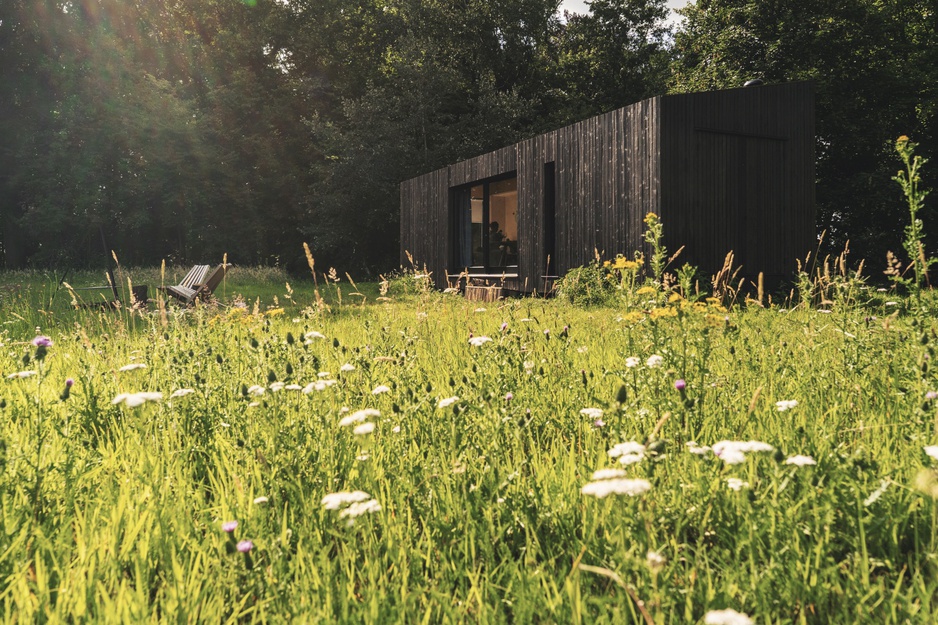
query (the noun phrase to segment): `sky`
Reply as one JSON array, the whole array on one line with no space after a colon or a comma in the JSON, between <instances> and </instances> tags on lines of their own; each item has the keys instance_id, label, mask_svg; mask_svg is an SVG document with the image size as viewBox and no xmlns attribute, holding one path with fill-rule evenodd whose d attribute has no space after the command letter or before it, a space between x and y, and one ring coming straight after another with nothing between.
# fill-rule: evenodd
<instances>
[{"instance_id":1,"label":"sky","mask_svg":"<svg viewBox=\"0 0 938 625\"><path fill-rule=\"evenodd\" d=\"M585 13L589 11L585 0L562 0L560 7L561 15L564 10L566 10L577 13ZM682 7L689 3L689 0L668 0L667 3L671 10ZM672 14L672 19L676 18L676 15Z\"/></svg>"}]
</instances>

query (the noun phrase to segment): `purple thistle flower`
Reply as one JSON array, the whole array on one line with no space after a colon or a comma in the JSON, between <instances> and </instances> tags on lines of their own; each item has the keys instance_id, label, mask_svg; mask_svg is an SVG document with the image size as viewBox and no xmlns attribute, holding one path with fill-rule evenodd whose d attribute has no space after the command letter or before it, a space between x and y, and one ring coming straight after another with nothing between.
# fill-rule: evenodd
<instances>
[{"instance_id":1,"label":"purple thistle flower","mask_svg":"<svg viewBox=\"0 0 938 625\"><path fill-rule=\"evenodd\" d=\"M509 402L513 399L513 393L509 392L505 394L505 400Z\"/></svg>"},{"instance_id":2,"label":"purple thistle flower","mask_svg":"<svg viewBox=\"0 0 938 625\"><path fill-rule=\"evenodd\" d=\"M247 539L241 541L237 543L237 550L242 553L247 553L251 551L253 547L252 541Z\"/></svg>"},{"instance_id":3,"label":"purple thistle flower","mask_svg":"<svg viewBox=\"0 0 938 625\"><path fill-rule=\"evenodd\" d=\"M605 426L606 424L601 418L597 418L593 423L594 428L601 428Z\"/></svg>"},{"instance_id":4,"label":"purple thistle flower","mask_svg":"<svg viewBox=\"0 0 938 625\"><path fill-rule=\"evenodd\" d=\"M925 394L925 398L928 400L933 400L937 398L938 398L938 392L934 391L929 391Z\"/></svg>"},{"instance_id":5,"label":"purple thistle flower","mask_svg":"<svg viewBox=\"0 0 938 625\"><path fill-rule=\"evenodd\" d=\"M226 532L226 533L230 533L234 531L238 526L239 524L237 520L225 521L227 522L222 523L222 530Z\"/></svg>"},{"instance_id":6,"label":"purple thistle flower","mask_svg":"<svg viewBox=\"0 0 938 625\"><path fill-rule=\"evenodd\" d=\"M73 378L67 378L65 382L65 387L69 388L73 386L75 382Z\"/></svg>"},{"instance_id":7,"label":"purple thistle flower","mask_svg":"<svg viewBox=\"0 0 938 625\"><path fill-rule=\"evenodd\" d=\"M39 335L32 340L32 344L36 347L42 347L47 348L53 346L53 341L48 336Z\"/></svg>"},{"instance_id":8,"label":"purple thistle flower","mask_svg":"<svg viewBox=\"0 0 938 625\"><path fill-rule=\"evenodd\" d=\"M676 390L683 392L686 388L686 384L685 380L681 379L679 379L674 382L674 386Z\"/></svg>"},{"instance_id":9,"label":"purple thistle flower","mask_svg":"<svg viewBox=\"0 0 938 625\"><path fill-rule=\"evenodd\" d=\"M505 332L508 328L508 326L507 322L503 322L501 325L501 332Z\"/></svg>"}]
</instances>

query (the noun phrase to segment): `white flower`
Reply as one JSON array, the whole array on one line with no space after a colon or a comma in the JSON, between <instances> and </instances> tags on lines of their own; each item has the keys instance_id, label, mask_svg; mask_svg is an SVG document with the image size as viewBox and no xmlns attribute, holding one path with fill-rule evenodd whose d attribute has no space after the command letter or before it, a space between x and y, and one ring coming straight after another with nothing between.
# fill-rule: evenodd
<instances>
[{"instance_id":1,"label":"white flower","mask_svg":"<svg viewBox=\"0 0 938 625\"><path fill-rule=\"evenodd\" d=\"M325 339L326 337L321 333L317 331L310 331L305 334L304 337L307 341L311 341L313 339Z\"/></svg>"},{"instance_id":2,"label":"white flower","mask_svg":"<svg viewBox=\"0 0 938 625\"><path fill-rule=\"evenodd\" d=\"M143 363L133 363L126 365L119 368L119 371L123 372L135 370L140 369L144 369L148 366Z\"/></svg>"},{"instance_id":3,"label":"white flower","mask_svg":"<svg viewBox=\"0 0 938 625\"><path fill-rule=\"evenodd\" d=\"M487 309L483 307L482 307L474 309L474 312L477 313L485 312Z\"/></svg>"},{"instance_id":4,"label":"white flower","mask_svg":"<svg viewBox=\"0 0 938 625\"><path fill-rule=\"evenodd\" d=\"M747 615L731 609L713 610L707 612L704 618L705 625L753 625L752 619Z\"/></svg>"},{"instance_id":5,"label":"white flower","mask_svg":"<svg viewBox=\"0 0 938 625\"><path fill-rule=\"evenodd\" d=\"M591 419L600 419L603 415L603 410L598 408L584 408L580 410L580 414L587 417Z\"/></svg>"},{"instance_id":6,"label":"white flower","mask_svg":"<svg viewBox=\"0 0 938 625\"><path fill-rule=\"evenodd\" d=\"M320 378L328 378L331 376L331 372L326 371L322 371L317 373L317 377Z\"/></svg>"},{"instance_id":7,"label":"white flower","mask_svg":"<svg viewBox=\"0 0 938 625\"><path fill-rule=\"evenodd\" d=\"M723 440L714 444L712 448L714 454L721 459L728 465L732 465L739 464L745 461L745 454L763 452L773 452L775 447L759 441L733 441Z\"/></svg>"},{"instance_id":8,"label":"white flower","mask_svg":"<svg viewBox=\"0 0 938 625\"><path fill-rule=\"evenodd\" d=\"M808 465L816 465L817 463L812 457L803 455L797 455L789 457L785 460L785 464L795 465L801 467Z\"/></svg>"},{"instance_id":9,"label":"white flower","mask_svg":"<svg viewBox=\"0 0 938 625\"><path fill-rule=\"evenodd\" d=\"M355 370L355 366L349 363L345 363L340 367L340 371L343 372L348 372L353 371Z\"/></svg>"},{"instance_id":10,"label":"white flower","mask_svg":"<svg viewBox=\"0 0 938 625\"><path fill-rule=\"evenodd\" d=\"M581 494L594 496L598 498L603 498L611 494L624 495L633 496L643 494L651 489L651 485L647 480L641 479L633 479L617 478L590 482L584 485L581 489Z\"/></svg>"},{"instance_id":11,"label":"white flower","mask_svg":"<svg viewBox=\"0 0 938 625\"><path fill-rule=\"evenodd\" d=\"M395 433L399 433L401 430L400 426L395 426L392 428L392 432Z\"/></svg>"},{"instance_id":12,"label":"white flower","mask_svg":"<svg viewBox=\"0 0 938 625\"><path fill-rule=\"evenodd\" d=\"M708 446L700 446L694 441L690 441L686 443L689 452L698 455L704 455L712 449Z\"/></svg>"},{"instance_id":13,"label":"white flower","mask_svg":"<svg viewBox=\"0 0 938 625\"><path fill-rule=\"evenodd\" d=\"M253 385L247 389L248 394L258 396L262 395L266 392L265 388L259 385Z\"/></svg>"},{"instance_id":14,"label":"white flower","mask_svg":"<svg viewBox=\"0 0 938 625\"><path fill-rule=\"evenodd\" d=\"M892 482L888 479L882 479L879 487L873 492L864 500L863 505L866 507L868 507L877 501L888 488Z\"/></svg>"},{"instance_id":15,"label":"white flower","mask_svg":"<svg viewBox=\"0 0 938 625\"><path fill-rule=\"evenodd\" d=\"M646 555L646 563L651 571L657 571L664 567L667 561L665 557L658 552L649 550Z\"/></svg>"},{"instance_id":16,"label":"white flower","mask_svg":"<svg viewBox=\"0 0 938 625\"><path fill-rule=\"evenodd\" d=\"M374 513L378 512L382 509L379 503L374 499L369 499L369 500L353 503L339 513L340 518L348 518L352 519L368 513Z\"/></svg>"},{"instance_id":17,"label":"white flower","mask_svg":"<svg viewBox=\"0 0 938 625\"><path fill-rule=\"evenodd\" d=\"M635 356L631 356L626 358L625 363L626 367L631 368L637 367L640 363L640 359Z\"/></svg>"},{"instance_id":18,"label":"white flower","mask_svg":"<svg viewBox=\"0 0 938 625\"><path fill-rule=\"evenodd\" d=\"M610 458L616 458L625 455L644 455L645 451L645 447L643 444L633 441L617 444L607 451Z\"/></svg>"},{"instance_id":19,"label":"white flower","mask_svg":"<svg viewBox=\"0 0 938 625\"><path fill-rule=\"evenodd\" d=\"M438 404L438 408L443 409L448 407L454 404L459 401L459 396L453 396L447 398L441 399Z\"/></svg>"},{"instance_id":20,"label":"white flower","mask_svg":"<svg viewBox=\"0 0 938 625\"><path fill-rule=\"evenodd\" d=\"M190 394L195 393L194 389L188 388L183 388L175 391L171 393L170 398L174 398L183 397Z\"/></svg>"},{"instance_id":21,"label":"white flower","mask_svg":"<svg viewBox=\"0 0 938 625\"><path fill-rule=\"evenodd\" d=\"M596 481L626 477L627 473L620 469L608 468L598 470L593 473L591 480Z\"/></svg>"},{"instance_id":22,"label":"white flower","mask_svg":"<svg viewBox=\"0 0 938 625\"><path fill-rule=\"evenodd\" d=\"M291 383L293 384L288 384L284 386L284 389L286 390L301 391L303 387L302 388L299 384Z\"/></svg>"},{"instance_id":23,"label":"white flower","mask_svg":"<svg viewBox=\"0 0 938 625\"><path fill-rule=\"evenodd\" d=\"M7 379L20 379L27 378L35 375L39 372L30 370L31 371L23 371L7 375Z\"/></svg>"},{"instance_id":24,"label":"white flower","mask_svg":"<svg viewBox=\"0 0 938 625\"><path fill-rule=\"evenodd\" d=\"M931 446L926 446L923 448L926 454L933 459L938 460L938 446L933 445Z\"/></svg>"},{"instance_id":25,"label":"white flower","mask_svg":"<svg viewBox=\"0 0 938 625\"><path fill-rule=\"evenodd\" d=\"M257 496L253 501L254 504L263 504L268 502L269 501L268 497L264 496Z\"/></svg>"},{"instance_id":26,"label":"white flower","mask_svg":"<svg viewBox=\"0 0 938 625\"><path fill-rule=\"evenodd\" d=\"M344 491L325 495L322 500L322 504L325 509L334 510L346 505L371 499L371 495L365 492L356 490L351 492Z\"/></svg>"},{"instance_id":27,"label":"white flower","mask_svg":"<svg viewBox=\"0 0 938 625\"><path fill-rule=\"evenodd\" d=\"M469 339L469 343L473 346L478 347L483 345L488 342L492 341L491 337L483 336L479 336L477 337L473 337Z\"/></svg>"},{"instance_id":28,"label":"white flower","mask_svg":"<svg viewBox=\"0 0 938 625\"><path fill-rule=\"evenodd\" d=\"M344 417L340 420L338 425L341 427L345 427L353 424L362 422L371 417L376 417L380 416L380 411L368 408L370 409L359 410Z\"/></svg>"},{"instance_id":29,"label":"white flower","mask_svg":"<svg viewBox=\"0 0 938 625\"><path fill-rule=\"evenodd\" d=\"M779 412L783 412L793 408L798 405L798 400L782 400L775 403L776 407Z\"/></svg>"},{"instance_id":30,"label":"white flower","mask_svg":"<svg viewBox=\"0 0 938 625\"><path fill-rule=\"evenodd\" d=\"M365 422L353 428L353 433L356 435L365 435L369 434L373 432L375 428L375 423L371 422Z\"/></svg>"},{"instance_id":31,"label":"white flower","mask_svg":"<svg viewBox=\"0 0 938 625\"><path fill-rule=\"evenodd\" d=\"M644 458L644 454L638 454L630 453L628 454L624 454L619 457L619 463L623 465L627 465L634 464L640 462Z\"/></svg>"},{"instance_id":32,"label":"white flower","mask_svg":"<svg viewBox=\"0 0 938 625\"><path fill-rule=\"evenodd\" d=\"M659 367L663 364L664 360L663 356L657 355L652 355L647 359L646 364L649 368L655 368Z\"/></svg>"},{"instance_id":33,"label":"white flower","mask_svg":"<svg viewBox=\"0 0 938 625\"><path fill-rule=\"evenodd\" d=\"M747 482L735 477L731 477L726 480L728 488L735 491L739 491L745 488L749 488L750 484Z\"/></svg>"},{"instance_id":34,"label":"white flower","mask_svg":"<svg viewBox=\"0 0 938 625\"><path fill-rule=\"evenodd\" d=\"M274 382L269 385L270 390L273 392L277 392L283 389L285 383L281 382L277 381L279 382Z\"/></svg>"},{"instance_id":35,"label":"white flower","mask_svg":"<svg viewBox=\"0 0 938 625\"><path fill-rule=\"evenodd\" d=\"M378 395L383 393L390 392L391 389L388 386L384 385L380 385L376 387L375 387L372 392L373 395Z\"/></svg>"},{"instance_id":36,"label":"white flower","mask_svg":"<svg viewBox=\"0 0 938 625\"><path fill-rule=\"evenodd\" d=\"M159 392L141 392L137 393L122 393L116 396L112 401L113 406L122 403L128 407L137 407L147 402L156 402L162 400L163 394Z\"/></svg>"}]
</instances>

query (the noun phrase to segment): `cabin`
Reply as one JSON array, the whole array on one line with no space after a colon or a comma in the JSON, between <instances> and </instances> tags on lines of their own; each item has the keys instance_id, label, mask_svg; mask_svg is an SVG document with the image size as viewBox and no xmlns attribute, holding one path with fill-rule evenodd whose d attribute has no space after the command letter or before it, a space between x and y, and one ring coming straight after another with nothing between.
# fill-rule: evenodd
<instances>
[{"instance_id":1,"label":"cabin","mask_svg":"<svg viewBox=\"0 0 938 625\"><path fill-rule=\"evenodd\" d=\"M401 185L401 262L409 254L417 266L430 272L437 287L457 286L459 274L507 289L530 293L549 289L552 279L593 260L597 252L605 259L649 251L643 240L645 214L655 212L664 224L664 243L670 252L685 247L675 264L692 263L708 276L718 271L731 250L744 275L780 280L793 275L797 264L816 244L814 191L815 177L814 86L809 81L654 97L404 181Z\"/></svg>"}]
</instances>

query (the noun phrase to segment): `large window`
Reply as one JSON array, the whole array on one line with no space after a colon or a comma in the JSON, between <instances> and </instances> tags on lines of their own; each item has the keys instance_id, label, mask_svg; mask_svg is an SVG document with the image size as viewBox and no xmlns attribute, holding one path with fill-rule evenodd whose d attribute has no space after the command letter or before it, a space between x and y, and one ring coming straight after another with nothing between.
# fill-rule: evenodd
<instances>
[{"instance_id":1,"label":"large window","mask_svg":"<svg viewBox=\"0 0 938 625\"><path fill-rule=\"evenodd\" d=\"M513 175L510 177L477 183L456 189L454 199L455 269L460 270L468 268L472 273L488 272L518 268L517 177Z\"/></svg>"}]
</instances>

